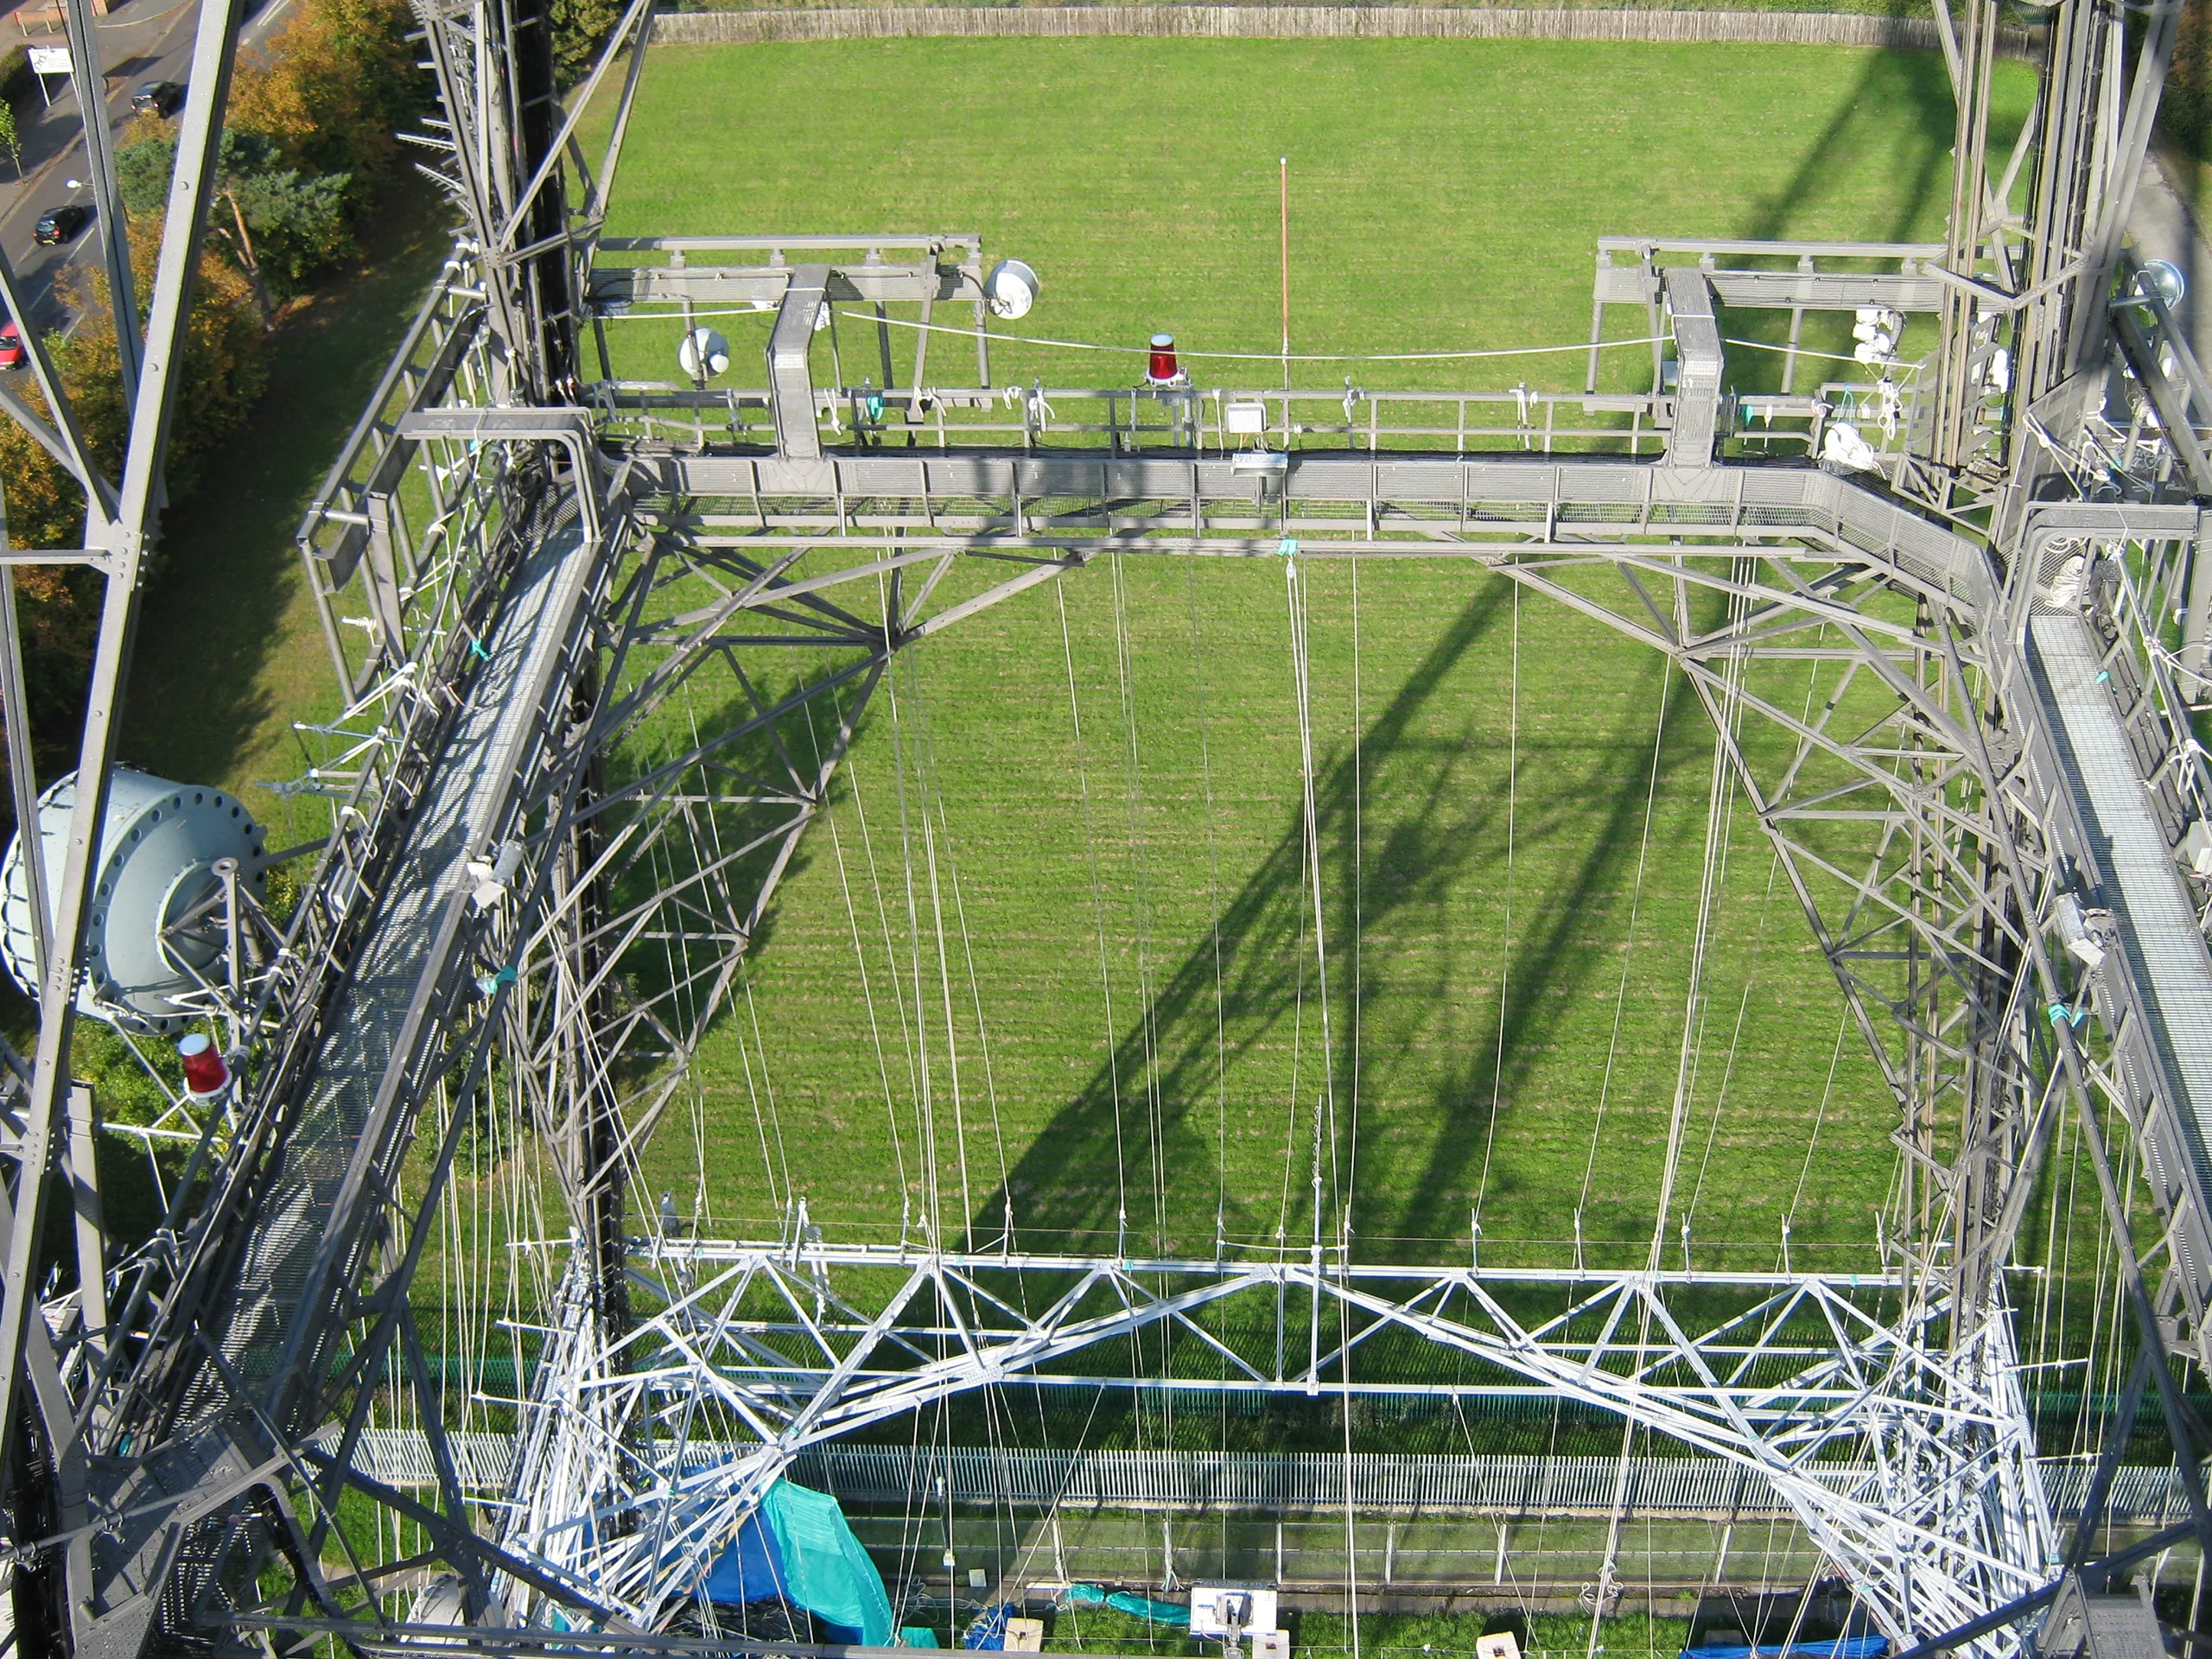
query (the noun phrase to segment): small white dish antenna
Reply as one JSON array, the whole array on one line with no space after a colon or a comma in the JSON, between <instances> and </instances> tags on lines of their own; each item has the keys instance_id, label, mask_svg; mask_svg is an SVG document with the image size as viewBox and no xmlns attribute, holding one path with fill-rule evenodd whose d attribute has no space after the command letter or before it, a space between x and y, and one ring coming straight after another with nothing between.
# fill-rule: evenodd
<instances>
[{"instance_id":1,"label":"small white dish antenna","mask_svg":"<svg viewBox=\"0 0 2212 1659\"><path fill-rule=\"evenodd\" d=\"M1029 312L1041 291L1041 280L1027 264L1016 259L1004 259L995 265L984 281L984 295L990 309L996 317L1009 321L1019 320Z\"/></svg>"},{"instance_id":2,"label":"small white dish antenna","mask_svg":"<svg viewBox=\"0 0 2212 1659\"><path fill-rule=\"evenodd\" d=\"M2154 293L2169 312L2179 305L2186 292L2187 283L2183 274L2172 262L2154 259L2144 264L2139 271L2136 281L2139 293Z\"/></svg>"},{"instance_id":3,"label":"small white dish antenna","mask_svg":"<svg viewBox=\"0 0 2212 1659\"><path fill-rule=\"evenodd\" d=\"M679 347L678 357L681 371L694 379L709 378L725 372L729 364L728 340L716 330L702 327L687 334Z\"/></svg>"}]
</instances>

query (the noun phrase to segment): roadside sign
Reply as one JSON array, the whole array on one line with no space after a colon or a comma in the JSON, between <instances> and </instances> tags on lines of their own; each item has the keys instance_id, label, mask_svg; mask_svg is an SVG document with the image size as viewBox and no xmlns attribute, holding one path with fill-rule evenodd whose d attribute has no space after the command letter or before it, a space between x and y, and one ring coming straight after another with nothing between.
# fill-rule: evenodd
<instances>
[{"instance_id":1,"label":"roadside sign","mask_svg":"<svg viewBox=\"0 0 2212 1659\"><path fill-rule=\"evenodd\" d=\"M33 73L41 75L54 74L66 75L72 72L70 52L67 46L51 47L33 46L28 49L29 63Z\"/></svg>"}]
</instances>

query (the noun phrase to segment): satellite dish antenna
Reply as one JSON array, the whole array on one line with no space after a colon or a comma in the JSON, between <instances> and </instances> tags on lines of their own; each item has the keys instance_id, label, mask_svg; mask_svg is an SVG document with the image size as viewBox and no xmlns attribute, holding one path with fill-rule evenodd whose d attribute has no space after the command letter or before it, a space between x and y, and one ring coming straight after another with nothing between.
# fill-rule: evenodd
<instances>
[{"instance_id":1,"label":"satellite dish antenna","mask_svg":"<svg viewBox=\"0 0 2212 1659\"><path fill-rule=\"evenodd\" d=\"M1041 280L1027 264L1016 259L1002 259L990 272L983 283L986 300L994 315L1007 321L1019 320L1029 312L1041 291Z\"/></svg>"},{"instance_id":2,"label":"satellite dish antenna","mask_svg":"<svg viewBox=\"0 0 2212 1659\"><path fill-rule=\"evenodd\" d=\"M2183 272L2172 263L2165 260L2153 260L2144 264L2137 274L2136 285L2139 293L2154 293L2167 309L2171 310L2178 306L2186 293L2186 280Z\"/></svg>"},{"instance_id":3,"label":"satellite dish antenna","mask_svg":"<svg viewBox=\"0 0 2212 1659\"><path fill-rule=\"evenodd\" d=\"M703 380L721 374L728 368L728 341L716 330L702 327L695 329L686 335L679 347L678 360L683 373L696 380Z\"/></svg>"}]
</instances>

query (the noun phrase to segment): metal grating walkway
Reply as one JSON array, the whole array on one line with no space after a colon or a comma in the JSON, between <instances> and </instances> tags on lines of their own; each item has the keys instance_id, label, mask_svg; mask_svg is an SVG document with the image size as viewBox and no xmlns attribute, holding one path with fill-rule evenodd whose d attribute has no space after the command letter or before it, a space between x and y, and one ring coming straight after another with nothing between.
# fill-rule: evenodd
<instances>
[{"instance_id":1,"label":"metal grating walkway","mask_svg":"<svg viewBox=\"0 0 2212 1659\"><path fill-rule=\"evenodd\" d=\"M492 817L538 711L519 691L542 678L547 658L559 649L595 558L597 546L571 529L550 539L518 570L454 730L353 973L326 1019L308 1104L287 1147L287 1166L257 1220L242 1273L240 1304L223 1339L226 1356L248 1378L265 1377L287 1341L305 1285L419 984L445 905L463 880L466 859L486 843Z\"/></svg>"},{"instance_id":2,"label":"metal grating walkway","mask_svg":"<svg viewBox=\"0 0 2212 1659\"><path fill-rule=\"evenodd\" d=\"M2062 765L2101 869L2095 872L2176 1101L2199 1178L2212 1183L2205 1147L2212 1142L2212 962L2173 853L2145 798L2145 785L2107 685L2101 682L2097 639L2083 616L2038 613L2030 620L2030 648L2057 733Z\"/></svg>"}]
</instances>

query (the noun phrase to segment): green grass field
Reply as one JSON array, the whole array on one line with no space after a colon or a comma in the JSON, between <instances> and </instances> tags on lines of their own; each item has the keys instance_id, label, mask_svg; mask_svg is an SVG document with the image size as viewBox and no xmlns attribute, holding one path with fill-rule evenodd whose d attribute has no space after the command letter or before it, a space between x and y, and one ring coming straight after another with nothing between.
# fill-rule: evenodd
<instances>
[{"instance_id":1,"label":"green grass field","mask_svg":"<svg viewBox=\"0 0 2212 1659\"><path fill-rule=\"evenodd\" d=\"M1834 48L1539 42L1030 41L936 40L657 49L647 70L608 222L609 234L980 232L991 255L1019 254L1043 274L1045 296L1016 333L1131 348L1166 328L1189 351L1272 353L1279 348L1277 157L1290 159L1294 348L1313 353L1483 350L1586 340L1595 242L1601 234L1940 240L1948 197L1951 101L1937 56ZM1494 365L1389 365L1356 369L1363 385L1579 387L1584 359L1569 353ZM992 358L998 384L1128 385L1138 359L1001 346ZM619 374L672 379L679 324L632 320L610 324ZM1994 143L2007 141L2027 107L2032 76L2000 64ZM720 319L747 385L768 325L766 313ZM1203 367L1204 381L1274 385L1272 364ZM855 328L844 347L848 383L877 372L873 345ZM1611 353L1618 385L1649 380L1648 351ZM940 340L931 378L973 374L956 340ZM1763 354L1745 353L1735 372L1755 385L1777 371ZM1302 383L1333 387L1347 368L1320 365ZM1614 336L1642 333L1641 320L1619 313ZM901 335L893 354L903 382L912 343Z\"/></svg>"},{"instance_id":2,"label":"green grass field","mask_svg":"<svg viewBox=\"0 0 2212 1659\"><path fill-rule=\"evenodd\" d=\"M1678 1198L1700 1264L1774 1265L1787 1218L1800 1261L1866 1261L1894 1174L1893 1118L1795 902L1740 801L1730 813L1703 999L1688 1007L1713 750L1702 711L1662 664L1593 624L1458 565L1308 569L1319 901L1307 880L1283 574L1160 556L1099 565L977 617L911 655L871 712L831 814L811 832L747 983L702 1060L697 1098L647 1155L646 1184L718 1230L768 1228L797 1195L832 1237L1000 1239L1010 1208L1019 1240L1195 1251L1309 1238L1317 1169L1331 1236L1347 1205L1363 1252L1426 1259L1465 1252L1478 1207L1486 1260L1561 1262L1580 1228L1592 1264L1641 1261L1650 1243L1666 1143L1680 1101ZM1303 351L1474 350L1587 339L1592 257L1601 233L1937 239L1948 187L1949 94L1935 57L1832 49L1635 45L933 41L660 50L646 69L609 234L970 231L1037 265L1047 287L1025 331L1119 346L1168 327L1191 349L1268 352L1275 346L1275 157L1292 158L1294 336ZM1579 384L1581 356L1373 369L1409 386ZM995 378L1126 385L1134 359L1002 344ZM672 378L674 323L612 323L619 373ZM757 362L765 321L727 320L738 363ZM2004 65L1999 99L2017 122L2030 79ZM1625 352L1614 376L1648 374L1648 354Z\"/></svg>"}]
</instances>

